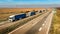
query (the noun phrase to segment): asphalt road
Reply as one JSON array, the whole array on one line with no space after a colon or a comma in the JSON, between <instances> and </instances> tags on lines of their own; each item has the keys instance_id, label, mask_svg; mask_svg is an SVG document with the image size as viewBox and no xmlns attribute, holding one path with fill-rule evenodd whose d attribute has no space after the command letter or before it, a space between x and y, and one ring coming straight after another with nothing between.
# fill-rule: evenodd
<instances>
[{"instance_id":1,"label":"asphalt road","mask_svg":"<svg viewBox=\"0 0 60 34\"><path fill-rule=\"evenodd\" d=\"M51 20L49 18L52 18L50 17L52 13L51 12L48 12L32 20L20 27L7 34L42 34L45 33L45 29L47 31L47 27L50 28L48 26L49 25L49 21ZM46 22L48 21L48 23L45 23ZM46 24L48 24L48 25L46 25ZM49 17L49 18L48 17ZM49 20L48 19L49 19ZM45 24L44 23L45 23ZM44 25L45 25L45 26ZM44 26L44 27L43 26ZM46 27L45 27L46 26ZM43 27L43 28L42 27Z\"/></svg>"},{"instance_id":2,"label":"asphalt road","mask_svg":"<svg viewBox=\"0 0 60 34\"><path fill-rule=\"evenodd\" d=\"M8 22L6 21L6 22L0 23L0 34L2 33L4 34L10 32L10 30L12 30L14 26L15 27L16 28L16 27L20 27L18 26L19 24L20 26L33 19L40 15L40 14L37 14L38 15L30 16L31 17L25 18L26 19L19 20L15 22ZM10 27L10 30L9 30ZM15 26L17 26L15 27Z\"/></svg>"},{"instance_id":3,"label":"asphalt road","mask_svg":"<svg viewBox=\"0 0 60 34\"><path fill-rule=\"evenodd\" d=\"M49 32L50 27L51 25L53 14L52 12L46 19L40 28L39 28L38 32L34 33L37 34L48 34Z\"/></svg>"}]
</instances>

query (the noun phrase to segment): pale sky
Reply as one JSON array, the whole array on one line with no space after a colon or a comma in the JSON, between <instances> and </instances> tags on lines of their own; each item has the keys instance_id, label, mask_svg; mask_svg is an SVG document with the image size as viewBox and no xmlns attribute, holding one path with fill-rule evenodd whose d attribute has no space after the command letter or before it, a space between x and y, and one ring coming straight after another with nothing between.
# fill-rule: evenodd
<instances>
[{"instance_id":1,"label":"pale sky","mask_svg":"<svg viewBox=\"0 0 60 34\"><path fill-rule=\"evenodd\" d=\"M0 0L0 8L21 8L24 7L22 8L27 7L60 7L60 0Z\"/></svg>"},{"instance_id":2,"label":"pale sky","mask_svg":"<svg viewBox=\"0 0 60 34\"><path fill-rule=\"evenodd\" d=\"M0 5L19 5L30 4L60 4L60 0L0 0Z\"/></svg>"}]
</instances>

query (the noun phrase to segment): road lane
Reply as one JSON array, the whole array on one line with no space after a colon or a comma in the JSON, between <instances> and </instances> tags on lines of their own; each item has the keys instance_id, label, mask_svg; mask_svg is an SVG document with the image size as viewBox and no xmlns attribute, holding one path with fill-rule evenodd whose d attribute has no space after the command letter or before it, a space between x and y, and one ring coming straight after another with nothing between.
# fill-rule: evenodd
<instances>
[{"instance_id":1,"label":"road lane","mask_svg":"<svg viewBox=\"0 0 60 34\"><path fill-rule=\"evenodd\" d=\"M49 30L49 29L51 25L53 14L52 12L47 18L45 22L43 23L46 25L42 26L42 30L35 33L36 34L48 34Z\"/></svg>"},{"instance_id":2,"label":"road lane","mask_svg":"<svg viewBox=\"0 0 60 34\"><path fill-rule=\"evenodd\" d=\"M7 20L8 21L0 22L0 26L5 24L10 22Z\"/></svg>"},{"instance_id":3,"label":"road lane","mask_svg":"<svg viewBox=\"0 0 60 34\"><path fill-rule=\"evenodd\" d=\"M20 27L16 29L9 33L7 34L32 34L36 32L38 28L40 28L41 24L43 23L40 22L43 22L46 18L49 13L49 12L46 13L34 19ZM40 20L44 19L43 20L43 21ZM38 24L38 22L39 22L39 23ZM38 27L35 27L36 26ZM33 28L33 29L32 30L32 28ZM39 26L39 25L40 25L40 26Z\"/></svg>"},{"instance_id":4,"label":"road lane","mask_svg":"<svg viewBox=\"0 0 60 34\"><path fill-rule=\"evenodd\" d=\"M33 19L39 16L40 15L42 14L36 14L38 15L31 16L27 18L25 18L21 20L19 20L15 22L11 22L4 24L0 25L0 34L4 34L11 31L13 28L14 27L15 28L20 26Z\"/></svg>"},{"instance_id":5,"label":"road lane","mask_svg":"<svg viewBox=\"0 0 60 34\"><path fill-rule=\"evenodd\" d=\"M42 27L41 27L45 20L46 20L47 16L45 17L41 20L34 26L29 30L25 33L28 34L36 34L34 33L38 32L39 27L41 31L42 29Z\"/></svg>"}]
</instances>

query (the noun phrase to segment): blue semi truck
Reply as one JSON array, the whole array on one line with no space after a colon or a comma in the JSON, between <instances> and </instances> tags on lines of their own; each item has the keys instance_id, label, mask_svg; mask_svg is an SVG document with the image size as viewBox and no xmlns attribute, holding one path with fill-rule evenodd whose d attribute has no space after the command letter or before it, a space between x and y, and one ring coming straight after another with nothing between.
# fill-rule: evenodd
<instances>
[{"instance_id":1,"label":"blue semi truck","mask_svg":"<svg viewBox=\"0 0 60 34\"><path fill-rule=\"evenodd\" d=\"M25 13L18 14L9 16L9 21L13 22L14 21L22 19L27 17L28 14L28 17L31 16L35 15L37 13L35 12L30 12L27 14Z\"/></svg>"},{"instance_id":2,"label":"blue semi truck","mask_svg":"<svg viewBox=\"0 0 60 34\"><path fill-rule=\"evenodd\" d=\"M26 18L26 14L24 13L20 13L22 14L18 14L9 16L9 21L13 22L14 21L21 19Z\"/></svg>"}]
</instances>

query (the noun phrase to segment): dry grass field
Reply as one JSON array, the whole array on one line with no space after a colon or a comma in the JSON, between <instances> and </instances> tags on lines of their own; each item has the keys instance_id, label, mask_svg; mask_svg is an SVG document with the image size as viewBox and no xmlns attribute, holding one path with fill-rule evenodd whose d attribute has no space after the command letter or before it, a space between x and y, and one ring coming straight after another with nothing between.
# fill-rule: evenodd
<instances>
[{"instance_id":1,"label":"dry grass field","mask_svg":"<svg viewBox=\"0 0 60 34\"><path fill-rule=\"evenodd\" d=\"M26 13L27 11L38 10L44 10L46 8L0 8L0 22L5 21L7 20L10 15L12 15L22 13ZM51 8L47 9L50 10L51 10Z\"/></svg>"},{"instance_id":2,"label":"dry grass field","mask_svg":"<svg viewBox=\"0 0 60 34\"><path fill-rule=\"evenodd\" d=\"M50 34L60 34L60 8L58 9L57 7L56 11L57 11L55 15L54 13L54 15L51 28L50 31L51 29Z\"/></svg>"}]
</instances>

